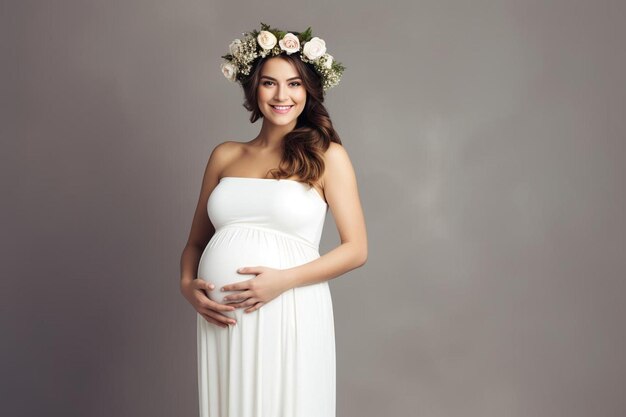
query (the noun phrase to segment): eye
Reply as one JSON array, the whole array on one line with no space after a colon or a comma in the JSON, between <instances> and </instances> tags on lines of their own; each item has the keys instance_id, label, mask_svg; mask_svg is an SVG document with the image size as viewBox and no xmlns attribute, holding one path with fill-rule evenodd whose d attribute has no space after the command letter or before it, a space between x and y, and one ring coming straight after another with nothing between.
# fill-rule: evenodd
<instances>
[{"instance_id":1,"label":"eye","mask_svg":"<svg viewBox=\"0 0 626 417\"><path fill-rule=\"evenodd\" d=\"M265 86L269 83L272 83L272 81L265 81L261 84L264 86Z\"/></svg>"},{"instance_id":2,"label":"eye","mask_svg":"<svg viewBox=\"0 0 626 417\"><path fill-rule=\"evenodd\" d=\"M299 82L295 81L290 84L293 84L291 85L296 84L296 86L300 86L302 84Z\"/></svg>"}]
</instances>

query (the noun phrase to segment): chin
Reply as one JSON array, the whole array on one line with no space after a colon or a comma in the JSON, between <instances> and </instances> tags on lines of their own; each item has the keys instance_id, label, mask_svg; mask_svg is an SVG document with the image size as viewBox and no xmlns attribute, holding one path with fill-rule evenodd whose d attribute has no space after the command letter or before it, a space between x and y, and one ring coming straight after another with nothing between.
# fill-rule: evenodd
<instances>
[{"instance_id":1,"label":"chin","mask_svg":"<svg viewBox=\"0 0 626 417\"><path fill-rule=\"evenodd\" d=\"M287 120L271 120L272 124L279 126L285 126L293 122L294 120L295 119L291 119Z\"/></svg>"}]
</instances>

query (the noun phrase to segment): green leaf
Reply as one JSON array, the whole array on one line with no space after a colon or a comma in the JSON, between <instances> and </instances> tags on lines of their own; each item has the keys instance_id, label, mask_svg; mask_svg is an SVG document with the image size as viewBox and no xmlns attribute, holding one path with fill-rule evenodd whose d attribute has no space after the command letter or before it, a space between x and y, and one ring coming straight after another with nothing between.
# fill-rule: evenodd
<instances>
[{"instance_id":1,"label":"green leaf","mask_svg":"<svg viewBox=\"0 0 626 417\"><path fill-rule=\"evenodd\" d=\"M309 41L312 37L311 27L308 27L305 31L301 33L299 37L301 41L305 42Z\"/></svg>"}]
</instances>

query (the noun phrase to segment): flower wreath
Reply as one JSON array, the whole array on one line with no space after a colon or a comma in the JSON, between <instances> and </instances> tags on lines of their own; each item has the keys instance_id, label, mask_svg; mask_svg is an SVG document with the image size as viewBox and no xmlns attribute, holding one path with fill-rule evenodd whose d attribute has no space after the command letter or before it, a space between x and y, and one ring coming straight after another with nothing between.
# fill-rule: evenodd
<instances>
[{"instance_id":1,"label":"flower wreath","mask_svg":"<svg viewBox=\"0 0 626 417\"><path fill-rule=\"evenodd\" d=\"M346 67L333 59L332 55L326 54L326 45L324 40L317 37L312 37L311 26L298 35L273 28L261 22L261 29L243 33L243 39L235 39L229 46L230 53L221 57L226 60L221 65L222 72L229 81L242 83L250 73L254 61L259 57L276 56L284 52L289 55L295 53L299 53L301 60L306 63L312 64L316 72L320 75L324 92L337 85Z\"/></svg>"}]
</instances>

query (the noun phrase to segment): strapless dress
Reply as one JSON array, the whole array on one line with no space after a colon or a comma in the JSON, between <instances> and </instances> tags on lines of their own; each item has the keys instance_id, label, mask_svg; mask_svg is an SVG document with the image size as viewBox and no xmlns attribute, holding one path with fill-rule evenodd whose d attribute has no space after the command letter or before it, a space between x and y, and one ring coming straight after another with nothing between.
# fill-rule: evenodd
<instances>
[{"instance_id":1,"label":"strapless dress","mask_svg":"<svg viewBox=\"0 0 626 417\"><path fill-rule=\"evenodd\" d=\"M200 417L335 417L336 398L335 341L332 301L328 281L289 289L252 313L244 313L245 307L221 313L237 319L237 324L222 328L207 321L197 313L198 380ZM198 277L214 284L216 289L207 293L210 298L221 303L223 296L232 293L219 291L223 285L247 280L254 275L238 273L237 269L244 266L266 266L278 269L289 268L310 262L320 257L319 246L328 206L315 188L295 180L239 177L223 177L210 195L207 204L207 212L215 231L203 252L198 265Z\"/></svg>"}]
</instances>

